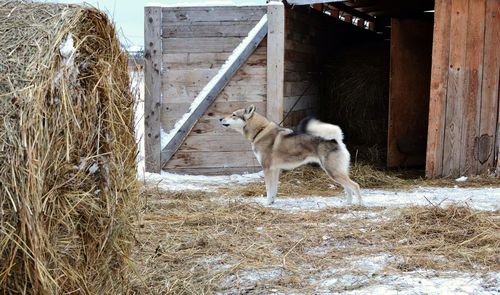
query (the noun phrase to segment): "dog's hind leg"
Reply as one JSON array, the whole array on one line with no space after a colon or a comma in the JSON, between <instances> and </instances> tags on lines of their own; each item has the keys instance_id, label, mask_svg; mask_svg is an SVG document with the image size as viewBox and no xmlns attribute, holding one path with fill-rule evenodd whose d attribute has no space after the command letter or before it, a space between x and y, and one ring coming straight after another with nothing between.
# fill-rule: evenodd
<instances>
[{"instance_id":1,"label":"dog's hind leg","mask_svg":"<svg viewBox=\"0 0 500 295\"><path fill-rule=\"evenodd\" d=\"M342 185L343 185L346 191L350 190L351 192L347 192L348 196L348 203L352 203L352 192L356 195L357 199L359 205L362 205L362 200L360 192L360 188L358 184L356 182L352 181L348 175L344 174L337 174L333 176L333 179Z\"/></svg>"},{"instance_id":2,"label":"dog's hind leg","mask_svg":"<svg viewBox=\"0 0 500 295\"><path fill-rule=\"evenodd\" d=\"M264 172L266 186L267 200L267 204L270 205L274 203L277 192L279 180L280 169L265 169Z\"/></svg>"},{"instance_id":3,"label":"dog's hind leg","mask_svg":"<svg viewBox=\"0 0 500 295\"><path fill-rule=\"evenodd\" d=\"M323 169L331 179L340 184L344 189L347 195L347 203L352 205L352 194L354 193L358 200L358 204L362 206L362 201L360 192L360 188L358 184L350 179L346 173L333 169L332 166L328 165L328 161L322 161L321 165Z\"/></svg>"}]
</instances>

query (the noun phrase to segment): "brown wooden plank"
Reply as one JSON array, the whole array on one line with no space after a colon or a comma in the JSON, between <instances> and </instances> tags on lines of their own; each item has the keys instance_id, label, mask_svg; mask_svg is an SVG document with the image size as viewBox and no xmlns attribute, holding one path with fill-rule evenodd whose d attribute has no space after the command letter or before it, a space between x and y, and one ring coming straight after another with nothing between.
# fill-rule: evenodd
<instances>
[{"instance_id":1,"label":"brown wooden plank","mask_svg":"<svg viewBox=\"0 0 500 295\"><path fill-rule=\"evenodd\" d=\"M169 85L189 85L187 86L203 85L207 84L218 72L220 68L205 69L200 69L178 70L177 69L165 70L163 79L163 83L164 89L172 86ZM249 66L247 67L243 66L238 72L233 80L236 81L246 80L250 81L251 80L262 79L266 77L266 68L262 67L253 67Z\"/></svg>"},{"instance_id":2,"label":"brown wooden plank","mask_svg":"<svg viewBox=\"0 0 500 295\"><path fill-rule=\"evenodd\" d=\"M453 0L451 7L451 12L450 45L448 83L446 109L446 114L443 165L443 176L456 176L460 174L460 147L462 143L461 132L463 125L465 85L466 59L466 47L468 8L469 0Z\"/></svg>"},{"instance_id":3,"label":"brown wooden plank","mask_svg":"<svg viewBox=\"0 0 500 295\"><path fill-rule=\"evenodd\" d=\"M236 47L242 40L242 37L205 37L201 38L162 38L163 53L207 53L232 52Z\"/></svg>"},{"instance_id":4,"label":"brown wooden plank","mask_svg":"<svg viewBox=\"0 0 500 295\"><path fill-rule=\"evenodd\" d=\"M500 64L500 1L496 1L492 0L486 2L485 37L483 76L483 81L481 93L481 114L479 135L481 136L484 148L478 148L478 158L480 162L478 169L478 173L492 173L500 162L495 157L496 152L495 147L495 143L498 139L495 140L495 135L499 136L496 128L500 128L499 121L499 102Z\"/></svg>"},{"instance_id":5,"label":"brown wooden plank","mask_svg":"<svg viewBox=\"0 0 500 295\"><path fill-rule=\"evenodd\" d=\"M241 86L226 86L217 99L219 101L224 101L233 102L240 101L257 102L261 102L266 100L266 88L264 84L262 87L256 87L252 85L247 86L243 85ZM196 87L182 86L177 87L172 87L164 91L164 96L168 97L168 102L175 103L184 103L193 101L197 94L201 91L201 87Z\"/></svg>"},{"instance_id":6,"label":"brown wooden plank","mask_svg":"<svg viewBox=\"0 0 500 295\"><path fill-rule=\"evenodd\" d=\"M185 54L164 54L164 67L166 70L173 69L180 69L189 70L218 68L224 64L225 60L229 57L230 53L193 53L189 54L185 53ZM265 50L264 53L260 53L255 52L249 59L246 64L247 65L258 66L265 67L267 58Z\"/></svg>"},{"instance_id":7,"label":"brown wooden plank","mask_svg":"<svg viewBox=\"0 0 500 295\"><path fill-rule=\"evenodd\" d=\"M450 42L451 6L451 0L435 0L435 9L433 43L430 97L429 115L426 163L426 177L433 178L443 175L443 156L445 120L448 77L448 73Z\"/></svg>"},{"instance_id":8,"label":"brown wooden plank","mask_svg":"<svg viewBox=\"0 0 500 295\"><path fill-rule=\"evenodd\" d=\"M209 7L164 7L162 12L163 14L163 24L175 23L192 22L229 21L248 21L253 20L258 21L266 13L265 6L213 6Z\"/></svg>"},{"instance_id":9,"label":"brown wooden plank","mask_svg":"<svg viewBox=\"0 0 500 295\"><path fill-rule=\"evenodd\" d=\"M166 171L174 173L182 174L199 175L230 175L234 174L255 173L260 171L263 169L259 166L252 166L250 167L216 167L192 168L186 167L188 168L183 168L167 169Z\"/></svg>"},{"instance_id":10,"label":"brown wooden plank","mask_svg":"<svg viewBox=\"0 0 500 295\"><path fill-rule=\"evenodd\" d=\"M254 102L262 102L266 100L266 88L264 84L262 87L256 87L252 85L247 86L226 86L217 99L219 101L235 102L239 101ZM201 90L201 87L191 87L180 85L182 86L174 87L167 89L163 92L164 97L168 97L168 102L173 103L181 103L192 102L196 96Z\"/></svg>"},{"instance_id":11,"label":"brown wooden plank","mask_svg":"<svg viewBox=\"0 0 500 295\"><path fill-rule=\"evenodd\" d=\"M205 22L198 22L184 23L176 25L167 24L163 26L162 38L189 38L212 37L246 37L249 31L254 27L258 20L251 20L249 21L233 21L223 22L219 21Z\"/></svg>"},{"instance_id":12,"label":"brown wooden plank","mask_svg":"<svg viewBox=\"0 0 500 295\"><path fill-rule=\"evenodd\" d=\"M392 19L391 26L391 49L390 72L389 101L389 114L387 146L387 166L391 168L398 167L419 166L425 164L425 155L429 102L432 42L432 22L426 20L406 19Z\"/></svg>"},{"instance_id":13,"label":"brown wooden plank","mask_svg":"<svg viewBox=\"0 0 500 295\"><path fill-rule=\"evenodd\" d=\"M249 102L245 101L227 102L216 100L209 106L204 114L210 117L214 117L218 118L229 115L233 111L238 109L245 108L249 105ZM176 120L189 110L191 103L162 103L162 120ZM265 110L266 104L265 102L256 102L252 104L256 107L257 112L261 113ZM161 126L166 130L166 126Z\"/></svg>"},{"instance_id":14,"label":"brown wooden plank","mask_svg":"<svg viewBox=\"0 0 500 295\"><path fill-rule=\"evenodd\" d=\"M477 142L476 138L479 134L479 128L481 108L481 91L483 67L484 36L485 28L485 10L486 4L484 0L469 2L466 48L465 82L466 92L464 96L463 127L461 131L462 144L460 147L460 175L475 175L477 171L478 162L474 152L476 150L475 143Z\"/></svg>"},{"instance_id":15,"label":"brown wooden plank","mask_svg":"<svg viewBox=\"0 0 500 295\"><path fill-rule=\"evenodd\" d=\"M161 7L145 7L144 13L145 13L144 33L145 47L145 88L144 101L145 147L145 169L149 172L160 172L160 156L161 148L160 144L161 94L161 63L162 53L160 37L161 31Z\"/></svg>"},{"instance_id":16,"label":"brown wooden plank","mask_svg":"<svg viewBox=\"0 0 500 295\"><path fill-rule=\"evenodd\" d=\"M283 117L284 107L283 99L284 81L284 57L285 47L284 26L285 18L284 5L280 2L270 2L267 9L268 21L268 41L270 45L267 48L267 101L266 114L267 118L275 122L280 123Z\"/></svg>"},{"instance_id":17,"label":"brown wooden plank","mask_svg":"<svg viewBox=\"0 0 500 295\"><path fill-rule=\"evenodd\" d=\"M251 151L251 144L240 134L231 130L227 129L227 134L207 134L202 135L190 134L183 143L179 149L179 151L191 152L195 151L216 152L239 151Z\"/></svg>"},{"instance_id":18,"label":"brown wooden plank","mask_svg":"<svg viewBox=\"0 0 500 295\"><path fill-rule=\"evenodd\" d=\"M194 108L189 116L182 124L171 140L166 144L161 153L162 167L169 161L196 123L197 121L205 112L232 78L238 70L246 61L264 38L267 33L267 16L265 15L255 27L256 32L248 42L244 42L239 45L241 49L235 59L228 63L226 68L215 76L212 82L212 86L207 91L201 98L201 103Z\"/></svg>"},{"instance_id":19,"label":"brown wooden plank","mask_svg":"<svg viewBox=\"0 0 500 295\"><path fill-rule=\"evenodd\" d=\"M218 151L200 152L190 152L178 151L168 162L164 167L164 169L185 167L194 168L221 167L231 167L254 166L260 166L252 151L219 152Z\"/></svg>"}]
</instances>

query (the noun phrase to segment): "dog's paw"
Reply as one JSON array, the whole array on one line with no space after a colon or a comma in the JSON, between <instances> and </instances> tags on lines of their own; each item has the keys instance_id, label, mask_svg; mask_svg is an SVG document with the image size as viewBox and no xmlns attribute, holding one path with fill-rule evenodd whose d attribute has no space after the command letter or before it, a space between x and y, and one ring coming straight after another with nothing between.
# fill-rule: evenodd
<instances>
[{"instance_id":1,"label":"dog's paw","mask_svg":"<svg viewBox=\"0 0 500 295\"><path fill-rule=\"evenodd\" d=\"M269 206L273 204L274 204L274 199L270 200L268 198L265 202L266 205Z\"/></svg>"}]
</instances>

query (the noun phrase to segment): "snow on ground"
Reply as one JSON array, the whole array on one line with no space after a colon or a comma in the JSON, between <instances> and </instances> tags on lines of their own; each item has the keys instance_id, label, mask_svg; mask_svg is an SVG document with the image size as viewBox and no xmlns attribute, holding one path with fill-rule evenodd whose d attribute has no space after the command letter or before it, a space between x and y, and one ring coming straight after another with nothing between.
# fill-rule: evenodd
<instances>
[{"instance_id":1,"label":"snow on ground","mask_svg":"<svg viewBox=\"0 0 500 295\"><path fill-rule=\"evenodd\" d=\"M384 254L376 256L353 258L353 263L347 267L335 268L320 270L309 279L307 283L314 287L314 294L332 295L337 294L368 295L379 294L384 295L457 294L478 294L482 295L499 294L500 290L500 274L495 272L479 274L452 271L442 272L431 270L419 270L401 273L384 272L384 268L389 261L397 258ZM239 272L237 276L232 275L226 278L223 286L229 289L217 294L233 294L240 293L246 289L251 290L258 284L262 285L267 281L278 280L282 277L286 277L286 273L283 268L276 267L268 269L252 270ZM300 293L285 293L274 288L270 284L267 294L302 294ZM312 272L317 271L311 268Z\"/></svg>"},{"instance_id":2,"label":"snow on ground","mask_svg":"<svg viewBox=\"0 0 500 295\"><path fill-rule=\"evenodd\" d=\"M495 211L500 209L500 188L450 188L428 187L418 187L418 188L406 190L361 189L364 207L404 207L416 205L427 205L446 206L452 204L466 205L479 210ZM342 207L347 205L344 196L326 197L306 196L302 198L277 197L275 203L269 207L284 210L289 212L310 211L316 211L324 209L328 207ZM254 202L260 204L265 204L266 200L264 197L255 197L251 198L239 198L244 202Z\"/></svg>"},{"instance_id":3,"label":"snow on ground","mask_svg":"<svg viewBox=\"0 0 500 295\"><path fill-rule=\"evenodd\" d=\"M193 175L185 175L170 173L164 171L160 174L145 172L139 179L151 185L157 186L161 189L169 191L197 190L208 191L213 191L222 186L240 185L262 180L263 178L263 172L244 174L225 175L215 176Z\"/></svg>"},{"instance_id":4,"label":"snow on ground","mask_svg":"<svg viewBox=\"0 0 500 295\"><path fill-rule=\"evenodd\" d=\"M373 277L365 274L359 275L354 275L349 273L337 275L332 278L325 278L320 285L326 288L317 291L322 294L381 294L388 295L392 294L396 295L415 294L497 294L500 290L498 273L489 273L484 275L456 272L446 272L424 271L420 270L406 273L381 275ZM337 290L333 292L329 291L332 286Z\"/></svg>"}]
</instances>

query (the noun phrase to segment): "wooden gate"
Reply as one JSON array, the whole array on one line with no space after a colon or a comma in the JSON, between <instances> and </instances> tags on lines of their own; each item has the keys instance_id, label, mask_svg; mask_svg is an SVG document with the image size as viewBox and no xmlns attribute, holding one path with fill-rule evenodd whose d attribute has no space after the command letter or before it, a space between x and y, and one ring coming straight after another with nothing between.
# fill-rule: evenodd
<instances>
[{"instance_id":1,"label":"wooden gate","mask_svg":"<svg viewBox=\"0 0 500 295\"><path fill-rule=\"evenodd\" d=\"M276 81L282 81L283 69L270 70L268 66L274 64L283 65L278 56L283 54L283 40L283 4L259 6L169 7L145 7L145 84L147 88L145 94L145 143L146 171L155 172L170 170L180 173L211 174L253 172L261 169L249 145L241 136L223 128L217 120L235 109L254 104L259 112L273 118L273 114L266 113L282 105L282 97L276 89L283 89ZM268 40L272 40L276 46L272 48L267 47ZM269 94L277 99L268 100Z\"/></svg>"}]
</instances>

